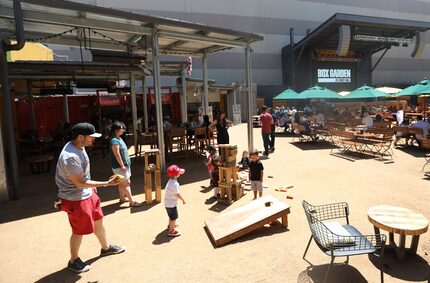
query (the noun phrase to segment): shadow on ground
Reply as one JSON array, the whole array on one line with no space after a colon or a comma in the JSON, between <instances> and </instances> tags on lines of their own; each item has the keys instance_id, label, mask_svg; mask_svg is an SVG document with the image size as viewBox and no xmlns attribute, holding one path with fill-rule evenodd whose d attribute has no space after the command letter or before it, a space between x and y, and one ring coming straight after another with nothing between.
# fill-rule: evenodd
<instances>
[{"instance_id":1,"label":"shadow on ground","mask_svg":"<svg viewBox=\"0 0 430 283\"><path fill-rule=\"evenodd\" d=\"M154 245L159 245L163 244L168 243L173 239L175 238L167 235L168 233L168 228L167 228L158 233L157 235L152 243Z\"/></svg>"},{"instance_id":2,"label":"shadow on ground","mask_svg":"<svg viewBox=\"0 0 430 283\"><path fill-rule=\"evenodd\" d=\"M65 268L50 274L34 282L39 283L51 283L56 282L69 283L73 283L81 280L81 276L77 273L68 269L65 266ZM100 259L100 255L89 260L85 261L85 263L90 265L99 259ZM88 283L90 283L94 282L94 283L99 281L92 281Z\"/></svg>"},{"instance_id":3,"label":"shadow on ground","mask_svg":"<svg viewBox=\"0 0 430 283\"><path fill-rule=\"evenodd\" d=\"M0 223L4 223L37 216L57 212L52 209L53 201L57 198L58 190L55 181L55 173L56 161L54 159L50 172L39 174L31 174L28 164L21 161L19 171L20 182L18 193L19 200L4 203L0 203ZM209 180L207 169L203 162L203 159L195 154L190 154L184 158L173 158L168 161L166 165L177 164L186 169L186 173L179 179L181 185L197 182L205 180ZM90 157L91 167L91 179L101 181L107 180L112 174L109 156L104 157L95 154ZM133 159L131 170L132 170L131 185L133 195L138 196L144 194L143 189L144 180L143 173L144 161L142 157L137 160ZM118 199L118 192L117 187L99 187L98 194L102 202ZM102 207L105 215L111 214L120 209L124 209L129 207L121 207L116 203ZM147 210L155 205L144 205L141 207L131 208L131 213L135 213ZM162 175L161 185L163 190L168 178L163 171Z\"/></svg>"},{"instance_id":4,"label":"shadow on ground","mask_svg":"<svg viewBox=\"0 0 430 283\"><path fill-rule=\"evenodd\" d=\"M214 248L221 248L227 245L233 245L239 243L250 241L254 239L262 237L266 237L285 232L289 231L288 227L284 227L278 222L277 221L275 225L266 225L256 230L252 231L245 235L241 237L223 245L219 247L216 246L214 241L207 227L205 225L204 229L210 241Z\"/></svg>"},{"instance_id":5,"label":"shadow on ground","mask_svg":"<svg viewBox=\"0 0 430 283\"><path fill-rule=\"evenodd\" d=\"M387 248L384 254L384 272L392 277L406 281L420 281L430 280L430 267L424 258L418 255L406 255L406 258L404 262L399 262L397 258L394 250ZM378 268L380 264L379 258L369 255L369 260Z\"/></svg>"},{"instance_id":6,"label":"shadow on ground","mask_svg":"<svg viewBox=\"0 0 430 283\"><path fill-rule=\"evenodd\" d=\"M394 148L398 150L399 150L405 153L415 157L423 158L426 152L426 151L419 147L415 146L398 146Z\"/></svg>"},{"instance_id":7,"label":"shadow on ground","mask_svg":"<svg viewBox=\"0 0 430 283\"><path fill-rule=\"evenodd\" d=\"M327 279L327 282L334 283L343 283L347 282L356 283L363 283L368 282L363 276L355 267L341 263L335 263L331 268L330 272ZM311 283L324 282L324 280L329 264L323 264L325 265L311 266L307 267L307 269L299 273L297 281L299 283Z\"/></svg>"},{"instance_id":8,"label":"shadow on ground","mask_svg":"<svg viewBox=\"0 0 430 283\"><path fill-rule=\"evenodd\" d=\"M290 144L291 144L302 150L322 150L336 148L333 144L326 141L308 142L302 142L296 141L294 142L290 142Z\"/></svg>"}]
</instances>

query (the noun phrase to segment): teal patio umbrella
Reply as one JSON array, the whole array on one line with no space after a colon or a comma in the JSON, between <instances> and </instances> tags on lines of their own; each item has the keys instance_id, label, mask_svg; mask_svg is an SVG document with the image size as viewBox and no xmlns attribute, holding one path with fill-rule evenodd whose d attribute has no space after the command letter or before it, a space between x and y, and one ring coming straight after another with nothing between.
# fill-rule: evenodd
<instances>
[{"instance_id":1,"label":"teal patio umbrella","mask_svg":"<svg viewBox=\"0 0 430 283\"><path fill-rule=\"evenodd\" d=\"M377 90L372 87L364 85L356 89L347 95L342 98L345 99L355 99L362 98L360 99L371 98L375 98L388 96L386 95L388 94Z\"/></svg>"},{"instance_id":2,"label":"teal patio umbrella","mask_svg":"<svg viewBox=\"0 0 430 283\"><path fill-rule=\"evenodd\" d=\"M411 95L430 94L430 80L423 80L418 83L414 84L395 94L395 97Z\"/></svg>"},{"instance_id":3,"label":"teal patio umbrella","mask_svg":"<svg viewBox=\"0 0 430 283\"><path fill-rule=\"evenodd\" d=\"M299 95L306 99L337 99L342 98L342 96L335 92L326 88L318 86L314 86L306 90L301 92Z\"/></svg>"},{"instance_id":4,"label":"teal patio umbrella","mask_svg":"<svg viewBox=\"0 0 430 283\"><path fill-rule=\"evenodd\" d=\"M286 89L286 90L279 94L272 99L276 100L280 100L295 99L304 99L303 97L298 94L298 93L291 89Z\"/></svg>"}]
</instances>

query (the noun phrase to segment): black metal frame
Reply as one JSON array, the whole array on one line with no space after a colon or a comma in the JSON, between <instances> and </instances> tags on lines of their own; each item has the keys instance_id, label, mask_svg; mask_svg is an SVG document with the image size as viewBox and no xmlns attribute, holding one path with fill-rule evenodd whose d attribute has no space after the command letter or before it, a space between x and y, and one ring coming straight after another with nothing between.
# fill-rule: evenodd
<instances>
[{"instance_id":1,"label":"black metal frame","mask_svg":"<svg viewBox=\"0 0 430 283\"><path fill-rule=\"evenodd\" d=\"M359 231L349 224L349 207L347 203L343 202L314 206L303 200L302 204L312 233L303 256L304 260L310 244L313 238L319 248L326 254L331 256L331 260L324 279L325 283L334 261L335 257L347 256L346 265L349 261L349 256L364 254L374 254L379 256L380 262L381 282L384 282L383 269L383 260L386 236L382 234L368 235L362 235ZM338 235L329 230L323 221L340 218L344 218L347 224L342 226L348 230L352 231L351 236Z\"/></svg>"}]
</instances>

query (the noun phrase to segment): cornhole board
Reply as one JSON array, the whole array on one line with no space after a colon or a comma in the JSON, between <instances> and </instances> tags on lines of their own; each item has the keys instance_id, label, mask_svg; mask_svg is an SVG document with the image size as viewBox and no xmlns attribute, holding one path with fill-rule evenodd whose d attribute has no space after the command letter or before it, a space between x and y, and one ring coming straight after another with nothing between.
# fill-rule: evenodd
<instances>
[{"instance_id":1,"label":"cornhole board","mask_svg":"<svg viewBox=\"0 0 430 283\"><path fill-rule=\"evenodd\" d=\"M271 195L267 195L243 206L221 214L205 221L205 224L210 236L213 240L216 246L220 246L255 230L280 218L282 219L282 225L287 228L288 224L288 215L290 212L290 205L280 201Z\"/></svg>"}]
</instances>

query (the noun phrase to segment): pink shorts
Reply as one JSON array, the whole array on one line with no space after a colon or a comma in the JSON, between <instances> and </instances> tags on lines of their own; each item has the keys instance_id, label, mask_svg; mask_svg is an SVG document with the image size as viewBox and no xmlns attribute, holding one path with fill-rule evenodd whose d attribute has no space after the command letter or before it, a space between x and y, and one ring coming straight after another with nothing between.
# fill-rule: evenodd
<instances>
[{"instance_id":1,"label":"pink shorts","mask_svg":"<svg viewBox=\"0 0 430 283\"><path fill-rule=\"evenodd\" d=\"M62 199L62 203L61 210L67 212L69 220L70 226L71 224L73 234L77 235L81 235L90 234L94 232L94 222L99 220L103 218L103 213L100 206L100 200L97 194L93 193L89 198L82 201L73 201Z\"/></svg>"}]
</instances>

